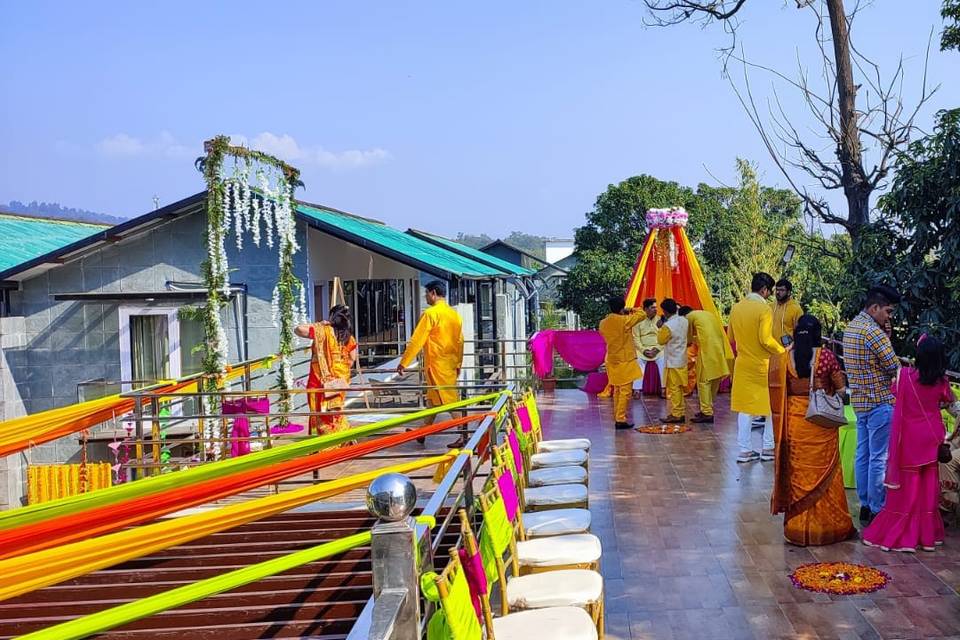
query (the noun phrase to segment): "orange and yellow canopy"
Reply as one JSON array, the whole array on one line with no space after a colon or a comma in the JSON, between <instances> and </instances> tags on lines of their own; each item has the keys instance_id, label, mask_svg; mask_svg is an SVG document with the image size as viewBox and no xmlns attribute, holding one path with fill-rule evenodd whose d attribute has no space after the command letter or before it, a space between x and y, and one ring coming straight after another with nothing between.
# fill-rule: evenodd
<instances>
[{"instance_id":1,"label":"orange and yellow canopy","mask_svg":"<svg viewBox=\"0 0 960 640\"><path fill-rule=\"evenodd\" d=\"M702 309L719 315L697 259L684 228L678 225L666 228L652 228L638 258L626 294L626 307L640 308L644 299L655 299L658 303L670 297L682 305L687 305L695 309Z\"/></svg>"}]
</instances>

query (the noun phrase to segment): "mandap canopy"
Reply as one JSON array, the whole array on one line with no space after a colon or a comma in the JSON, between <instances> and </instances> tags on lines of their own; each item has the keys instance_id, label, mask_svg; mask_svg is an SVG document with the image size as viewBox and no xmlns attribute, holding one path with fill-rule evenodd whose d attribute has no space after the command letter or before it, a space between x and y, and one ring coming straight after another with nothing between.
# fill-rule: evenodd
<instances>
[{"instance_id":1,"label":"mandap canopy","mask_svg":"<svg viewBox=\"0 0 960 640\"><path fill-rule=\"evenodd\" d=\"M626 294L627 307L639 308L645 299L655 299L659 302L672 297L678 304L719 314L685 230L688 218L687 212L681 208L667 209L651 209L646 214L646 222L650 231L642 251L637 260Z\"/></svg>"}]
</instances>

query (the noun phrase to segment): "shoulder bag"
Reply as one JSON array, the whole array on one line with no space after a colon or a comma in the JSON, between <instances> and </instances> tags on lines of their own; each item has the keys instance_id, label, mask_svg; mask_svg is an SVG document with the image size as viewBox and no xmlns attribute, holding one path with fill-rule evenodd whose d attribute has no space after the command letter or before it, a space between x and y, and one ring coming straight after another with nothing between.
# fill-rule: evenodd
<instances>
[{"instance_id":1,"label":"shoulder bag","mask_svg":"<svg viewBox=\"0 0 960 640\"><path fill-rule=\"evenodd\" d=\"M815 383L817 365L821 349L816 349L811 365L810 382L810 391L808 409L806 415L806 420L821 427L832 428L837 428L847 424L843 400L839 394L828 394L825 389L817 389Z\"/></svg>"}]
</instances>

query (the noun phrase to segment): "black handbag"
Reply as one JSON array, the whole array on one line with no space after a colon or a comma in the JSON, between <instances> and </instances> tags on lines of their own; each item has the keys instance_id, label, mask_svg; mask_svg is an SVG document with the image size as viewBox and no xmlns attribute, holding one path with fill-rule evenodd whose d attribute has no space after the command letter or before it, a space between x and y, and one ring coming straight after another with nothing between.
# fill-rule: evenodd
<instances>
[{"instance_id":1,"label":"black handbag","mask_svg":"<svg viewBox=\"0 0 960 640\"><path fill-rule=\"evenodd\" d=\"M938 445L937 458L939 463L944 464L951 462L952 458L952 453L951 446L949 442L943 442Z\"/></svg>"}]
</instances>

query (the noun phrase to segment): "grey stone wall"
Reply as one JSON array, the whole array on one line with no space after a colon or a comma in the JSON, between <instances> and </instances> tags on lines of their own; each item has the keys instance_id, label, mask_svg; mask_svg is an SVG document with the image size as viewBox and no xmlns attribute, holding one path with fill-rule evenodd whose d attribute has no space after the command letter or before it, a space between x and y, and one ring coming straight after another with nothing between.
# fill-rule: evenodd
<instances>
[{"instance_id":1,"label":"grey stone wall","mask_svg":"<svg viewBox=\"0 0 960 640\"><path fill-rule=\"evenodd\" d=\"M7 360L7 352L20 349L25 342L24 329L24 319L20 317L0 318L0 421L14 418L25 415L25 409ZM25 494L23 454L0 457L0 510L7 509L21 504L20 499Z\"/></svg>"},{"instance_id":2,"label":"grey stone wall","mask_svg":"<svg viewBox=\"0 0 960 640\"><path fill-rule=\"evenodd\" d=\"M2 357L0 363L0 418L6 419L27 413L33 413L77 402L77 384L95 378L121 379L119 303L54 301L55 293L164 292L168 281L201 283L201 264L206 254L204 241L205 213L198 211L114 244L104 246L82 257L22 282L20 291L12 293L13 317L3 319ZM238 250L232 236L227 251L231 269L230 282L248 285L247 316L249 358L261 357L277 351L278 331L272 324L271 301L278 270L278 247L256 246L245 236L243 250ZM22 456L0 457L0 509L23 495ZM33 448L29 455L30 463L61 463L78 461L79 443L73 436ZM230 338L230 361L240 361L237 323L232 304L224 310L225 327ZM295 274L306 281L309 270L305 223L298 223L298 236L301 249L295 260ZM102 446L89 450L90 460L107 459ZM154 306L178 306L187 302L157 301ZM144 299L121 304L149 305Z\"/></svg>"}]
</instances>

